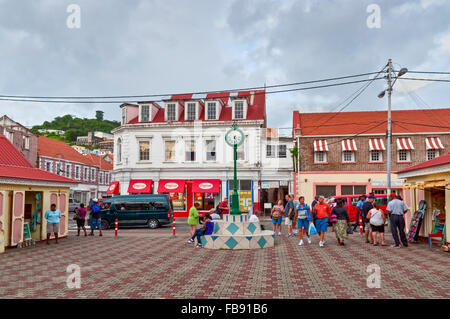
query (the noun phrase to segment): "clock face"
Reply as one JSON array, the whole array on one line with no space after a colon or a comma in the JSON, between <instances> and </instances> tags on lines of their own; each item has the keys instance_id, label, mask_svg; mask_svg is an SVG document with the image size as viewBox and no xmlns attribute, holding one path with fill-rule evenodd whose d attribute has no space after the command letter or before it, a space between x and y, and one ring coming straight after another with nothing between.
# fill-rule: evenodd
<instances>
[{"instance_id":1,"label":"clock face","mask_svg":"<svg viewBox=\"0 0 450 319\"><path fill-rule=\"evenodd\" d=\"M233 129L229 131L228 132L225 137L227 143L232 146L237 145L237 146L241 145L244 139L244 135L242 131L238 129Z\"/></svg>"}]
</instances>

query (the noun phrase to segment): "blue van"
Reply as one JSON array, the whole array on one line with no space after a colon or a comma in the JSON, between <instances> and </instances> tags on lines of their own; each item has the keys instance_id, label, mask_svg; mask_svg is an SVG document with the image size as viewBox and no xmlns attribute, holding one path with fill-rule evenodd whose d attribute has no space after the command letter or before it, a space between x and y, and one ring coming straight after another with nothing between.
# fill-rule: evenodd
<instances>
[{"instance_id":1,"label":"blue van","mask_svg":"<svg viewBox=\"0 0 450 319\"><path fill-rule=\"evenodd\" d=\"M103 229L108 229L114 226L116 218L118 221L118 227L129 226L146 226L152 229L158 228L163 225L172 223L173 215L173 211L171 201L168 194L147 194L145 195L128 195L116 196L104 200L101 204L101 221Z\"/></svg>"}]
</instances>

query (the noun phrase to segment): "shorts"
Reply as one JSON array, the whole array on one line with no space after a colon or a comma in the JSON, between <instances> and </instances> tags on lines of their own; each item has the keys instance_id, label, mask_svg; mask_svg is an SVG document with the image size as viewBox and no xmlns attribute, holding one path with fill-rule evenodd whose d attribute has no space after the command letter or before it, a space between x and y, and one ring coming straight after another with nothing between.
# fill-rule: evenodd
<instances>
[{"instance_id":1,"label":"shorts","mask_svg":"<svg viewBox=\"0 0 450 319\"><path fill-rule=\"evenodd\" d=\"M281 225L282 221L282 216L280 216L276 219L272 218L272 220L273 224L277 224Z\"/></svg>"},{"instance_id":2,"label":"shorts","mask_svg":"<svg viewBox=\"0 0 450 319\"><path fill-rule=\"evenodd\" d=\"M99 229L101 229L101 221L102 220L98 219L91 218L90 220L90 224L91 230L94 230L98 228Z\"/></svg>"},{"instance_id":3,"label":"shorts","mask_svg":"<svg viewBox=\"0 0 450 319\"><path fill-rule=\"evenodd\" d=\"M285 217L285 225L290 226L292 225L292 221L289 217Z\"/></svg>"},{"instance_id":4,"label":"shorts","mask_svg":"<svg viewBox=\"0 0 450 319\"><path fill-rule=\"evenodd\" d=\"M76 221L78 229L79 228L81 228L85 226L85 219L77 219Z\"/></svg>"},{"instance_id":5,"label":"shorts","mask_svg":"<svg viewBox=\"0 0 450 319\"><path fill-rule=\"evenodd\" d=\"M371 229L370 226L371 226L369 222L366 222L364 225L364 231L369 231L370 233Z\"/></svg>"},{"instance_id":6,"label":"shorts","mask_svg":"<svg viewBox=\"0 0 450 319\"><path fill-rule=\"evenodd\" d=\"M47 234L52 233L58 233L59 231L59 222L57 223L48 223L47 221Z\"/></svg>"},{"instance_id":7,"label":"shorts","mask_svg":"<svg viewBox=\"0 0 450 319\"><path fill-rule=\"evenodd\" d=\"M328 218L320 218L315 220L315 225L318 233L319 232L326 232L327 230L328 222Z\"/></svg>"},{"instance_id":8,"label":"shorts","mask_svg":"<svg viewBox=\"0 0 450 319\"><path fill-rule=\"evenodd\" d=\"M298 218L297 221L297 226L299 230L303 228L303 230L304 228L307 232L309 228L309 220L308 222L307 218L302 219Z\"/></svg>"},{"instance_id":9,"label":"shorts","mask_svg":"<svg viewBox=\"0 0 450 319\"><path fill-rule=\"evenodd\" d=\"M385 233L384 232L384 224L379 226L371 225L370 225L372 233L373 232Z\"/></svg>"}]
</instances>

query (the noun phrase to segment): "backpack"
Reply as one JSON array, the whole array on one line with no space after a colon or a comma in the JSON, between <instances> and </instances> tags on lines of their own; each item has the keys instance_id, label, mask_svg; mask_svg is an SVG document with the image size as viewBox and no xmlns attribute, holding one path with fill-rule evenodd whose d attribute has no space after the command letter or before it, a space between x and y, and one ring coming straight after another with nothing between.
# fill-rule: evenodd
<instances>
[{"instance_id":1,"label":"backpack","mask_svg":"<svg viewBox=\"0 0 450 319\"><path fill-rule=\"evenodd\" d=\"M272 215L273 220L274 219L278 219L280 216L280 212L277 210L275 210Z\"/></svg>"}]
</instances>

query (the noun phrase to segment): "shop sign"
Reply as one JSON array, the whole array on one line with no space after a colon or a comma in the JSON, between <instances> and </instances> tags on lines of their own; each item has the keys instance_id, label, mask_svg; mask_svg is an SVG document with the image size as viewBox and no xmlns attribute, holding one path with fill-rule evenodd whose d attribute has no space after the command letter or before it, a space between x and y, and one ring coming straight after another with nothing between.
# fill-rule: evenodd
<instances>
[{"instance_id":1,"label":"shop sign","mask_svg":"<svg viewBox=\"0 0 450 319\"><path fill-rule=\"evenodd\" d=\"M264 189L269 189L270 187L270 183L268 182L261 182L261 188Z\"/></svg>"},{"instance_id":2,"label":"shop sign","mask_svg":"<svg viewBox=\"0 0 450 319\"><path fill-rule=\"evenodd\" d=\"M178 188L178 184L173 182L168 182L170 183L166 183L165 186L166 189L174 189Z\"/></svg>"},{"instance_id":3,"label":"shop sign","mask_svg":"<svg viewBox=\"0 0 450 319\"><path fill-rule=\"evenodd\" d=\"M275 188L279 188L280 183L277 181L265 181L261 182L261 188L264 189Z\"/></svg>"},{"instance_id":4,"label":"shop sign","mask_svg":"<svg viewBox=\"0 0 450 319\"><path fill-rule=\"evenodd\" d=\"M147 187L148 186L144 183L134 183L132 187L137 190L141 190Z\"/></svg>"},{"instance_id":5,"label":"shop sign","mask_svg":"<svg viewBox=\"0 0 450 319\"><path fill-rule=\"evenodd\" d=\"M288 186L289 182L287 181L280 181L280 186Z\"/></svg>"},{"instance_id":6,"label":"shop sign","mask_svg":"<svg viewBox=\"0 0 450 319\"><path fill-rule=\"evenodd\" d=\"M199 188L201 189L208 190L212 188L213 188L214 185L210 183L205 182L200 184L199 183Z\"/></svg>"},{"instance_id":7,"label":"shop sign","mask_svg":"<svg viewBox=\"0 0 450 319\"><path fill-rule=\"evenodd\" d=\"M372 186L387 186L387 182L385 181L372 181ZM403 186L403 182L399 181L391 181L391 186L396 186L400 187Z\"/></svg>"}]
</instances>

